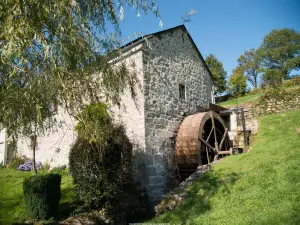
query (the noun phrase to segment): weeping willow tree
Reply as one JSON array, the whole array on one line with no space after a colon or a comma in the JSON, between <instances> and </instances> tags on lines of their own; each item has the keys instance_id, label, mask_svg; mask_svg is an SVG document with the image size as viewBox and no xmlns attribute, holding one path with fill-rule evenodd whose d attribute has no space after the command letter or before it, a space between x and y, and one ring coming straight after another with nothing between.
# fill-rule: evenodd
<instances>
[{"instance_id":1,"label":"weeping willow tree","mask_svg":"<svg viewBox=\"0 0 300 225\"><path fill-rule=\"evenodd\" d=\"M119 25L124 18L124 8L129 7L134 8L137 14L151 12L159 19L158 8L153 0L41 0L0 0L0 122L8 129L11 134L19 134L31 138L31 147L33 151L33 162L35 171L35 153L37 137L42 134L55 123L53 119L58 107L64 107L72 116L87 102L98 102L98 92L103 91L107 99L113 103L119 103L121 94L128 86L134 95L135 75L123 64L112 66L109 62L120 53L114 50L120 46L121 31Z\"/></svg>"}]
</instances>

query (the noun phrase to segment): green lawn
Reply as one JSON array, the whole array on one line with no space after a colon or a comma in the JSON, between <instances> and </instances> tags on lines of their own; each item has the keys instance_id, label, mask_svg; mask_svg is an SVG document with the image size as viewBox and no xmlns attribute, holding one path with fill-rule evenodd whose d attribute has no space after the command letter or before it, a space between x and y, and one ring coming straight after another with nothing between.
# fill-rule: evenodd
<instances>
[{"instance_id":1,"label":"green lawn","mask_svg":"<svg viewBox=\"0 0 300 225\"><path fill-rule=\"evenodd\" d=\"M247 102L251 102L257 99L263 95L261 94L253 94L251 95L247 95L242 97L236 98L238 99L234 98L224 102L221 102L220 105L224 107L233 106L237 105L237 102L239 106L240 105Z\"/></svg>"},{"instance_id":2,"label":"green lawn","mask_svg":"<svg viewBox=\"0 0 300 225\"><path fill-rule=\"evenodd\" d=\"M27 219L24 204L23 197L23 193L22 186L24 178L32 175L32 172L24 172L13 169L6 169L0 168L0 178L1 182L0 187L0 224L12 224L16 222L22 222ZM73 187L72 177L69 175L62 175L61 191L62 198L60 199L59 212L60 216L67 215L72 209L72 202L75 196L74 185Z\"/></svg>"},{"instance_id":3,"label":"green lawn","mask_svg":"<svg viewBox=\"0 0 300 225\"><path fill-rule=\"evenodd\" d=\"M300 128L300 111L291 111L283 114L266 116L260 119L260 126L259 133L256 137L251 151L240 155L227 157L213 167L213 170L205 174L198 180L186 188L188 196L183 205L174 210L153 219L151 222L167 222L171 224L236 224L240 225L245 224L300 224L300 135L296 133L296 128Z\"/></svg>"}]
</instances>

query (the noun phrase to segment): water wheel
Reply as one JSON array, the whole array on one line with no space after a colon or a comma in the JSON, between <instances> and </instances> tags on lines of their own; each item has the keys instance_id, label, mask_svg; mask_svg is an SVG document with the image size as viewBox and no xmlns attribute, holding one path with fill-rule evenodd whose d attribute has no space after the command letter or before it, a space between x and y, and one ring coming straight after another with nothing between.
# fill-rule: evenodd
<instances>
[{"instance_id":1,"label":"water wheel","mask_svg":"<svg viewBox=\"0 0 300 225\"><path fill-rule=\"evenodd\" d=\"M226 154L231 154L230 144L228 135L228 131L223 120L217 113L211 111L209 112L204 112L189 116L184 119L179 128L178 134L176 140L176 160L179 171L180 176L182 180L186 178L194 172L195 172L198 166L202 165L207 164L221 157Z\"/></svg>"}]
</instances>

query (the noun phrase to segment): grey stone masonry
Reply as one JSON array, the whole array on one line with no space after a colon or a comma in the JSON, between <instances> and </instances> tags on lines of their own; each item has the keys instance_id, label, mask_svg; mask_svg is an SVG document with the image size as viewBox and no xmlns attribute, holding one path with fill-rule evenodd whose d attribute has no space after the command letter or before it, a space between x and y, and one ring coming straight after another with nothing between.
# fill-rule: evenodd
<instances>
[{"instance_id":1,"label":"grey stone masonry","mask_svg":"<svg viewBox=\"0 0 300 225\"><path fill-rule=\"evenodd\" d=\"M149 170L148 191L150 199L154 202L160 200L172 185L175 167L174 162L176 132L184 116L198 112L200 107L207 107L210 102L213 102L212 96L213 82L211 77L200 57L197 49L185 29L186 28L181 28L156 35L144 41L143 52L144 85L145 103L145 131L146 153L152 160L147 166ZM180 85L184 87L183 91L184 99L180 95Z\"/></svg>"}]
</instances>

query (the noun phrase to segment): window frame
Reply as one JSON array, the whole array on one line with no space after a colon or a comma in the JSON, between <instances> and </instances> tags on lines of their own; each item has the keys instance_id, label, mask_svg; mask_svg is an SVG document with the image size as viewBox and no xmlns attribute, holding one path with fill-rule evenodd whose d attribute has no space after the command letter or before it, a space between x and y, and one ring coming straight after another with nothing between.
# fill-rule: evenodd
<instances>
[{"instance_id":1,"label":"window frame","mask_svg":"<svg viewBox=\"0 0 300 225\"><path fill-rule=\"evenodd\" d=\"M184 100L186 100L186 85L181 83L180 82L178 86L179 94L179 99Z\"/></svg>"}]
</instances>

